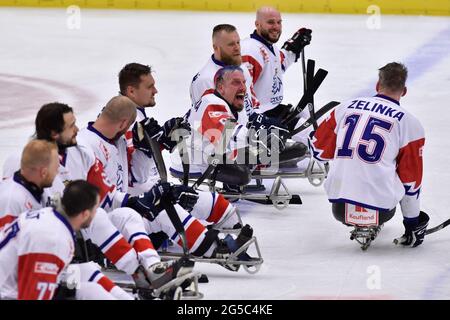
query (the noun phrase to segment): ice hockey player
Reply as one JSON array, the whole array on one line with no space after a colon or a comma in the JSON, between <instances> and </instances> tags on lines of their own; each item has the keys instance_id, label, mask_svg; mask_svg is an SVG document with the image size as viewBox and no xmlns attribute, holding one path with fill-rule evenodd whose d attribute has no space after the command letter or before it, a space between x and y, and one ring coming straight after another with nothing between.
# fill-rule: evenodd
<instances>
[{"instance_id":1,"label":"ice hockey player","mask_svg":"<svg viewBox=\"0 0 450 320\"><path fill-rule=\"evenodd\" d=\"M98 189L87 182L79 180L68 184L62 200L63 211L58 211L49 207L37 210L27 211L19 215L17 219L0 230L0 299L48 300L52 299L62 274L74 256L75 232L88 227L94 216L99 203ZM90 289L94 289L95 285L85 285Z\"/></svg>"},{"instance_id":2,"label":"ice hockey player","mask_svg":"<svg viewBox=\"0 0 450 320\"><path fill-rule=\"evenodd\" d=\"M262 7L256 11L255 31L247 38L241 42L242 60L247 67L252 77L253 89L260 103L259 109L267 115L272 117L276 117L288 106L282 104L284 88L283 83L283 76L289 66L296 62L299 58L300 54L304 47L310 44L312 30L305 28L300 28L290 39L286 41L281 50L276 45L282 33L282 21L280 12L272 7ZM309 118L309 114L301 115L305 118Z\"/></svg>"},{"instance_id":3,"label":"ice hockey player","mask_svg":"<svg viewBox=\"0 0 450 320\"><path fill-rule=\"evenodd\" d=\"M126 96L138 105L136 121L141 122L145 127L150 137L157 135L161 147L177 154L174 150L178 141L174 141L169 135L171 131L178 130L186 130L188 134L190 130L189 123L181 118L173 118L165 122L163 126L159 126L156 120L147 118L146 110L156 105L155 96L157 92L155 81L150 67L137 63L130 63L123 67L119 74L119 84L122 95ZM189 207L184 205L194 216L209 223L215 224L219 223L228 228L232 228L239 222L237 218L233 213L236 209L223 196L217 193L206 192L198 190L196 191L191 188L185 188L185 192L194 195L193 203ZM143 190L142 186L146 186L147 190L160 179L149 148L144 142L134 138L134 143L138 145L138 149L134 149L133 141L133 132L127 131L128 145L131 149L131 160L130 171L131 179L130 186L142 192ZM235 171L232 175L241 179L242 175ZM178 186L181 191L183 186Z\"/></svg>"},{"instance_id":4,"label":"ice hockey player","mask_svg":"<svg viewBox=\"0 0 450 320\"><path fill-rule=\"evenodd\" d=\"M322 122L311 138L311 145L315 159L332 162L325 184L325 189L332 206L332 211L335 218L346 225L365 226L381 226L393 217L397 203L400 202L405 230L404 234L393 242L403 246L416 247L423 242L429 219L428 215L420 209L420 196L423 166L424 129L418 120L400 104L400 98L406 94L407 69L402 63L391 62L379 69L379 77L376 87L377 94L372 97L358 97L338 106L324 122Z\"/></svg>"},{"instance_id":5,"label":"ice hockey player","mask_svg":"<svg viewBox=\"0 0 450 320\"><path fill-rule=\"evenodd\" d=\"M38 210L50 206L50 199L53 199L53 184L58 178L58 170L59 162L56 144L45 140L31 140L24 148L20 162L20 169L15 172L12 178L8 178L0 183L0 221L2 221L1 227L17 218L22 212ZM79 271L80 279L83 283L83 289L75 291L77 299L131 299L131 296L113 283L110 279L100 272L96 264L91 262L77 261L76 267ZM105 220L109 221L105 212L101 209L97 209L98 212L93 217L92 221L87 228L81 228L86 234L90 234L95 230L94 221L101 221ZM101 287L97 288L91 286L98 283ZM96 217L100 215L103 217Z\"/></svg>"},{"instance_id":6,"label":"ice hockey player","mask_svg":"<svg viewBox=\"0 0 450 320\"><path fill-rule=\"evenodd\" d=\"M230 156L227 161L218 171L216 177L218 181L228 181L229 177L234 177L236 169L243 165L251 169L258 164L278 166L281 161L289 161L292 155L291 150L284 147L285 141L284 137L288 132L283 126L279 126L279 122L275 119L258 115L253 121L242 123L238 118L244 106L245 79L243 69L237 66L227 66L218 70L215 79L215 91L204 95L196 107L192 108L188 118L192 128L192 142L187 143L192 148L191 152L197 160L191 170L202 172L206 169L208 156L222 136L225 120L230 119L236 120L237 124L231 137L228 153ZM178 170L176 161L172 164ZM235 161L230 163L230 159Z\"/></svg>"},{"instance_id":7,"label":"ice hockey player","mask_svg":"<svg viewBox=\"0 0 450 320\"><path fill-rule=\"evenodd\" d=\"M97 159L91 150L77 143L77 137L78 129L72 108L63 103L50 103L42 106L36 117L36 138L57 143L59 155L59 171L49 194L61 193L66 183L78 179L84 179L100 188L101 203L107 207L108 214L100 207L90 227L82 230L83 238L92 241L117 268L133 276L139 287L145 287L149 285L149 281L152 280L152 287L155 288L170 280L165 274L164 270L170 270L170 274L175 268L170 267L167 262L162 262L151 241L146 234L140 215L130 208L112 208L108 205L110 201L116 194L112 185L108 180L104 172L102 163ZM12 155L5 163L4 177L12 176L16 168L17 162ZM48 199L43 201L48 203Z\"/></svg>"},{"instance_id":8,"label":"ice hockey player","mask_svg":"<svg viewBox=\"0 0 450 320\"><path fill-rule=\"evenodd\" d=\"M244 102L245 112L240 115L242 120L253 113L255 108L259 106L258 102L252 88L252 79L250 74L242 64L241 50L240 45L240 38L235 26L228 24L220 24L213 27L212 38L212 43L214 52L202 69L195 75L191 83L190 90L190 95L193 108L199 103L203 95L214 91L214 78L218 70L226 66L242 66L246 80L246 90L244 98Z\"/></svg>"},{"instance_id":9,"label":"ice hockey player","mask_svg":"<svg viewBox=\"0 0 450 320\"><path fill-rule=\"evenodd\" d=\"M196 218L184 209L192 210L191 206L194 202L188 200L189 195L182 189L168 183L158 182L148 191L137 197L131 197L126 193L128 186L127 182L129 174L128 169L127 144L124 134L135 120L137 105L125 96L119 96L111 99L95 122L89 123L88 127L80 131L79 143L91 149L104 166L106 174L110 181L115 181L115 193L119 193L118 197L122 198L122 204L134 209L144 217L147 233L153 233L162 232L169 236L173 241L181 246L182 242L180 236L176 231L167 214L160 214L164 210L159 204L163 197L168 197L175 205L176 210L186 230L187 244L189 250L194 256L207 257L216 256L226 248L226 243L222 243L217 237L217 230L209 230ZM252 230L247 227L241 231L242 236L240 241L246 242L244 238L251 238ZM180 205L189 206L184 208Z\"/></svg>"}]
</instances>

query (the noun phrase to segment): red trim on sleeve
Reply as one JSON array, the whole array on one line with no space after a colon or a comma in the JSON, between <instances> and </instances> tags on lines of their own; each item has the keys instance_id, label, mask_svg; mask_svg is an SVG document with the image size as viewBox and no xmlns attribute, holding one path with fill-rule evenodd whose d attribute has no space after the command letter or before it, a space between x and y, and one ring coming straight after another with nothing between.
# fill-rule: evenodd
<instances>
[{"instance_id":1,"label":"red trim on sleeve","mask_svg":"<svg viewBox=\"0 0 450 320\"><path fill-rule=\"evenodd\" d=\"M406 146L400 148L399 153L397 157L397 173L403 183L414 183L414 189L420 188L421 184L423 172L423 163L422 150L425 142L425 138L421 138L421 139L409 142Z\"/></svg>"},{"instance_id":2,"label":"red trim on sleeve","mask_svg":"<svg viewBox=\"0 0 450 320\"><path fill-rule=\"evenodd\" d=\"M252 77L253 84L255 84L257 80L258 80L260 76L262 71L262 67L257 60L253 58L254 57L248 55L244 55L243 57L242 55L242 61L245 62L249 63L251 66L252 67L248 68L249 72Z\"/></svg>"},{"instance_id":3,"label":"red trim on sleeve","mask_svg":"<svg viewBox=\"0 0 450 320\"><path fill-rule=\"evenodd\" d=\"M224 128L224 122L231 117L228 111L224 105L218 105L212 104L207 106L202 116L200 131L201 134L210 140L211 143L215 143L215 142L220 140L221 135Z\"/></svg>"},{"instance_id":4,"label":"red trim on sleeve","mask_svg":"<svg viewBox=\"0 0 450 320\"><path fill-rule=\"evenodd\" d=\"M17 218L17 216L6 214L5 216L0 218L0 229L6 225L7 224L13 221Z\"/></svg>"},{"instance_id":5,"label":"red trim on sleeve","mask_svg":"<svg viewBox=\"0 0 450 320\"><path fill-rule=\"evenodd\" d=\"M336 124L335 116L335 112L333 111L328 119L321 123L317 129L314 135L315 138L313 142L313 146L316 151L321 151L320 158L325 159L323 160L333 159L336 147L336 140L337 136L335 132Z\"/></svg>"},{"instance_id":6,"label":"red trim on sleeve","mask_svg":"<svg viewBox=\"0 0 450 320\"><path fill-rule=\"evenodd\" d=\"M23 300L48 300L52 299L55 290L57 286L57 277L64 267L65 265L63 261L55 255L46 253L29 253L18 257L18 299Z\"/></svg>"}]
</instances>

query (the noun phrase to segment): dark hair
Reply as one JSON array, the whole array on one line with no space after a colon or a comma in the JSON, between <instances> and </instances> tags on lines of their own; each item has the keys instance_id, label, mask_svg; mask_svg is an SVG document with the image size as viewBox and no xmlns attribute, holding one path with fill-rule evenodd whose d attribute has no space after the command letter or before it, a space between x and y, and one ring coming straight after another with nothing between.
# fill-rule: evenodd
<instances>
[{"instance_id":1,"label":"dark hair","mask_svg":"<svg viewBox=\"0 0 450 320\"><path fill-rule=\"evenodd\" d=\"M121 95L125 95L127 87L130 86L137 88L141 81L140 77L143 75L149 75L152 71L150 66L137 63L129 63L123 67L120 71L118 76L119 78L119 84Z\"/></svg>"},{"instance_id":2,"label":"dark hair","mask_svg":"<svg viewBox=\"0 0 450 320\"><path fill-rule=\"evenodd\" d=\"M222 31L229 33L236 31L236 27L232 25L228 24L218 24L220 25L216 25L213 29L212 37L213 37L217 34Z\"/></svg>"},{"instance_id":3,"label":"dark hair","mask_svg":"<svg viewBox=\"0 0 450 320\"><path fill-rule=\"evenodd\" d=\"M406 80L408 75L408 71L405 65L397 62L393 62L387 64L379 69L379 82L382 87L394 92L402 91L405 86Z\"/></svg>"},{"instance_id":4,"label":"dark hair","mask_svg":"<svg viewBox=\"0 0 450 320\"><path fill-rule=\"evenodd\" d=\"M226 74L236 71L240 71L243 72L242 68L241 68L238 66L231 65L223 67L217 71L214 77L214 84L216 89L218 85L218 84L222 82L223 81Z\"/></svg>"},{"instance_id":5,"label":"dark hair","mask_svg":"<svg viewBox=\"0 0 450 320\"><path fill-rule=\"evenodd\" d=\"M65 187L62 199L62 205L67 216L72 217L76 216L85 210L93 209L97 202L97 198L99 194L99 188L96 186L91 184L84 180L73 180Z\"/></svg>"},{"instance_id":6,"label":"dark hair","mask_svg":"<svg viewBox=\"0 0 450 320\"><path fill-rule=\"evenodd\" d=\"M43 105L38 112L35 121L35 134L36 138L49 141L53 141L52 136L52 130L54 133L58 133L63 132L65 123L64 120L64 114L66 113L73 112L73 109L66 104L55 102Z\"/></svg>"}]
</instances>

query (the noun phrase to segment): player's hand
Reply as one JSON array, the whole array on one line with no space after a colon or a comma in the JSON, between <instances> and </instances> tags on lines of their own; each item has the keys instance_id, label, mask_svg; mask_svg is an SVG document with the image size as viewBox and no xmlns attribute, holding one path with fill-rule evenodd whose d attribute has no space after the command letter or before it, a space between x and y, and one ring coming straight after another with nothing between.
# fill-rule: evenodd
<instances>
[{"instance_id":1,"label":"player's hand","mask_svg":"<svg viewBox=\"0 0 450 320\"><path fill-rule=\"evenodd\" d=\"M419 221L417 225L413 226L405 219L403 223L405 227L405 233L400 237L393 240L394 244L399 245L410 247L416 247L423 243L427 226L429 221L429 216L425 212L421 211L419 217Z\"/></svg>"},{"instance_id":2,"label":"player's hand","mask_svg":"<svg viewBox=\"0 0 450 320\"><path fill-rule=\"evenodd\" d=\"M300 28L292 37L285 42L282 48L288 51L295 53L296 57L296 61L297 61L299 57L301 52L305 46L310 44L312 37L312 30L310 29L304 28Z\"/></svg>"},{"instance_id":3,"label":"player's hand","mask_svg":"<svg viewBox=\"0 0 450 320\"><path fill-rule=\"evenodd\" d=\"M190 212L196 204L199 197L198 194L192 187L183 185L172 185L171 188L170 192L171 200L176 203L177 203L187 211Z\"/></svg>"}]
</instances>

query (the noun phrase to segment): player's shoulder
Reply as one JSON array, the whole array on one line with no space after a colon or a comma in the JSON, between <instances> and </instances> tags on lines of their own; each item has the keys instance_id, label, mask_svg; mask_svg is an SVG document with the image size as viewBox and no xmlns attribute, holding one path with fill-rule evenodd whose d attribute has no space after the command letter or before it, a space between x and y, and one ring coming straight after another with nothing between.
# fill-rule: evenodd
<instances>
[{"instance_id":1,"label":"player's shoulder","mask_svg":"<svg viewBox=\"0 0 450 320\"><path fill-rule=\"evenodd\" d=\"M12 153L6 158L4 163L3 166L2 179L5 179L13 176L14 172L15 172L20 169L20 163L22 151L18 151Z\"/></svg>"}]
</instances>

